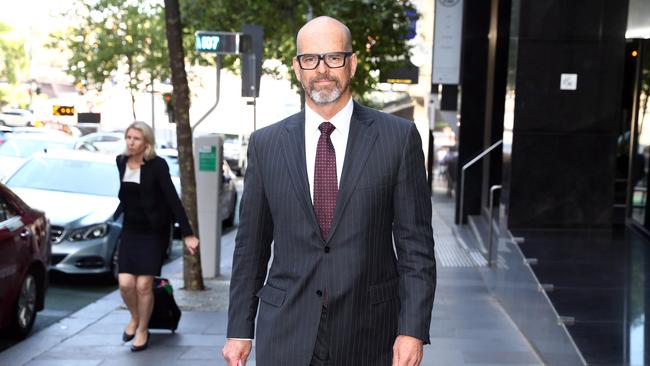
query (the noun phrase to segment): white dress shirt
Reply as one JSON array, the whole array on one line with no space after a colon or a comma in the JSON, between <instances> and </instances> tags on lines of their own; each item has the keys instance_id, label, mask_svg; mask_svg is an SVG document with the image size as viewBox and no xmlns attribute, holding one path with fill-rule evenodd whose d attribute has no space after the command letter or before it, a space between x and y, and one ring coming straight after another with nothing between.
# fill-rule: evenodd
<instances>
[{"instance_id":1,"label":"white dress shirt","mask_svg":"<svg viewBox=\"0 0 650 366\"><path fill-rule=\"evenodd\" d=\"M140 184L140 173L141 171L139 167L135 169L131 169L126 163L126 167L122 181L125 182L131 182L135 183Z\"/></svg>"},{"instance_id":2,"label":"white dress shirt","mask_svg":"<svg viewBox=\"0 0 650 366\"><path fill-rule=\"evenodd\" d=\"M326 120L317 113L305 105L305 147L307 171L311 197L313 202L314 177L317 146L321 133L318 128L322 122L330 122L335 126L335 130L331 133L330 137L335 150L336 156L337 182L340 189L340 181L343 167L353 108L353 102L351 97L347 104L335 115L330 120Z\"/></svg>"}]
</instances>

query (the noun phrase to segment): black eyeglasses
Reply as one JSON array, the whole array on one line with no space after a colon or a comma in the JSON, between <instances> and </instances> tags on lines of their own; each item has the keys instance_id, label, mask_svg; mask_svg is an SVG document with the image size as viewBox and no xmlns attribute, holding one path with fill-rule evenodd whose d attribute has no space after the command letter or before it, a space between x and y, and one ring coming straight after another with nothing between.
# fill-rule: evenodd
<instances>
[{"instance_id":1,"label":"black eyeglasses","mask_svg":"<svg viewBox=\"0 0 650 366\"><path fill-rule=\"evenodd\" d=\"M302 70L312 70L317 68L321 60L330 68L339 68L344 66L347 58L353 54L352 52L330 52L332 53L318 54L305 54L297 55L296 58Z\"/></svg>"}]
</instances>

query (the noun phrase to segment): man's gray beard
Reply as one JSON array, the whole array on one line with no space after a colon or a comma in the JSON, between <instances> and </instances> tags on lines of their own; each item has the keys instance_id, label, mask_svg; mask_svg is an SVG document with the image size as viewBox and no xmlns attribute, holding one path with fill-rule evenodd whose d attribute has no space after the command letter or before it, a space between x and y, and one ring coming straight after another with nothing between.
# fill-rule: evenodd
<instances>
[{"instance_id":1,"label":"man's gray beard","mask_svg":"<svg viewBox=\"0 0 650 366\"><path fill-rule=\"evenodd\" d=\"M312 89L309 95L312 100L317 104L322 105L332 103L338 100L342 96L341 90L337 87L336 87L330 91L326 90L322 90L318 91Z\"/></svg>"},{"instance_id":2,"label":"man's gray beard","mask_svg":"<svg viewBox=\"0 0 650 366\"><path fill-rule=\"evenodd\" d=\"M340 80L336 78L330 77L323 77L322 79L331 80L335 82L333 89L329 90L328 89L316 90L313 84L316 80L312 80L311 84L306 84L302 82L301 83L306 95L317 105L323 105L333 103L339 100L341 96L343 91L347 88L346 84L344 88L340 83ZM304 75L303 78L304 81Z\"/></svg>"}]
</instances>

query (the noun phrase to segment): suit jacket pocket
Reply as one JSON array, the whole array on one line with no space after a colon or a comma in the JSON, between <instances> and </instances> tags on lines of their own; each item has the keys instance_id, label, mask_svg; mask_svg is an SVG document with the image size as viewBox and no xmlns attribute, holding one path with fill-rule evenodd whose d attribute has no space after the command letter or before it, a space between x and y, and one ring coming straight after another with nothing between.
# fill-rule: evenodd
<instances>
[{"instance_id":1,"label":"suit jacket pocket","mask_svg":"<svg viewBox=\"0 0 650 366\"><path fill-rule=\"evenodd\" d=\"M359 190L369 189L377 187L388 187L393 185L392 175L383 174L381 175L374 175L362 176L359 180L356 189Z\"/></svg>"},{"instance_id":2,"label":"suit jacket pocket","mask_svg":"<svg viewBox=\"0 0 650 366\"><path fill-rule=\"evenodd\" d=\"M368 293L370 301L372 305L388 301L399 297L399 279L398 277L388 281L370 286Z\"/></svg>"},{"instance_id":3,"label":"suit jacket pocket","mask_svg":"<svg viewBox=\"0 0 650 366\"><path fill-rule=\"evenodd\" d=\"M256 295L258 298L266 303L276 307L281 307L286 297L286 291L279 289L273 287L267 284L265 284L257 293Z\"/></svg>"}]
</instances>

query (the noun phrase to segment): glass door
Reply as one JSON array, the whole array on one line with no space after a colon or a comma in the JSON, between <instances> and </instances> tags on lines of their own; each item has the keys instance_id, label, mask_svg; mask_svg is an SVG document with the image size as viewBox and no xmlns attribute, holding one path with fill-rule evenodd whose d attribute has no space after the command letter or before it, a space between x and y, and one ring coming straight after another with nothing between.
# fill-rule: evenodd
<instances>
[{"instance_id":1,"label":"glass door","mask_svg":"<svg viewBox=\"0 0 650 366\"><path fill-rule=\"evenodd\" d=\"M643 226L646 230L650 230L650 203L647 192L648 188L648 177L650 158L650 105L649 101L650 97L650 40L634 40L627 49L628 56L635 64L633 78L634 85L632 105L630 117L631 127L630 131L620 136L618 141L619 153L617 157L617 165L620 171L622 165L627 163L626 171L629 196L629 215L635 224ZM627 155L623 150L629 149ZM629 150L631 141L633 147ZM632 158L628 159L631 151Z\"/></svg>"}]
</instances>

